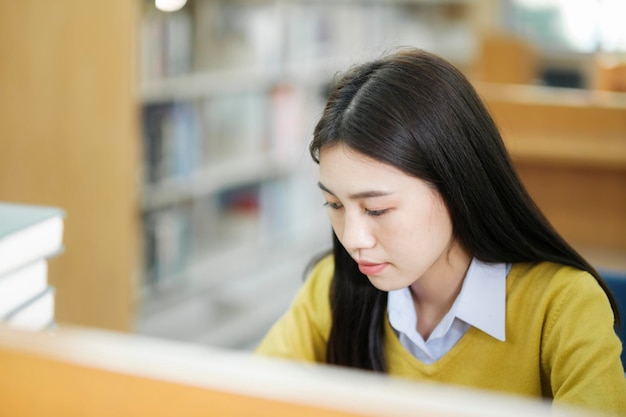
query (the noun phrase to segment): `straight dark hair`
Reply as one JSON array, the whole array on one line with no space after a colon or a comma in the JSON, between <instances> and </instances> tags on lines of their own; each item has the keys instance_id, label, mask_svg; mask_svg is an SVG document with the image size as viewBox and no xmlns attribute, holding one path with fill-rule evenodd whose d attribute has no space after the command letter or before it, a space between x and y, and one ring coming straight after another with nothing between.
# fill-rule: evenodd
<instances>
[{"instance_id":1,"label":"straight dark hair","mask_svg":"<svg viewBox=\"0 0 626 417\"><path fill-rule=\"evenodd\" d=\"M548 261L571 266L592 274L606 293L614 313L616 328L620 323L617 304L598 272L557 233L537 207L519 180L496 125L476 91L464 75L444 59L422 50L407 49L352 68L334 84L322 115L314 130L314 136L309 148L312 157L318 164L321 149L340 144L376 160L393 166L434 186L445 202L451 218L454 235L471 255L483 262L535 262ZM383 333L388 293L376 289L358 269L357 265L333 233L333 250L335 269L331 291L332 325L327 346L327 363L385 372L386 364L383 348Z\"/></svg>"}]
</instances>

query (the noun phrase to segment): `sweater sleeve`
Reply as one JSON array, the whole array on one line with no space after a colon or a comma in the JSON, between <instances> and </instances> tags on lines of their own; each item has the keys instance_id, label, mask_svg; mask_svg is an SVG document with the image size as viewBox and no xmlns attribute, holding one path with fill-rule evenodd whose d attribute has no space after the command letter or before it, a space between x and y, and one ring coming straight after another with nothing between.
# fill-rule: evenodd
<instances>
[{"instance_id":1,"label":"sweater sleeve","mask_svg":"<svg viewBox=\"0 0 626 417\"><path fill-rule=\"evenodd\" d=\"M296 296L289 309L272 327L256 349L256 354L308 362L325 362L326 344L330 332L331 318L329 295L334 266L332 257L326 257L317 264Z\"/></svg>"},{"instance_id":2,"label":"sweater sleeve","mask_svg":"<svg viewBox=\"0 0 626 417\"><path fill-rule=\"evenodd\" d=\"M563 280L565 284L559 289L546 319L542 343L542 368L555 402L618 414L626 413L626 380L620 359L621 343L613 328L614 316L606 295L595 279L587 272L581 272L576 276L570 276Z\"/></svg>"}]
</instances>

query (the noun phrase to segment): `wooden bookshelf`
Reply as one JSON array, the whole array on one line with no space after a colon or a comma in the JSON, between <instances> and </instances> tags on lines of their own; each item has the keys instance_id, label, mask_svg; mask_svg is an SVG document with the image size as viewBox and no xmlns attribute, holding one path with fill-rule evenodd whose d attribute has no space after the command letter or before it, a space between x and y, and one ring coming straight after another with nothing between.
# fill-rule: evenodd
<instances>
[{"instance_id":1,"label":"wooden bookshelf","mask_svg":"<svg viewBox=\"0 0 626 417\"><path fill-rule=\"evenodd\" d=\"M260 335L288 304L288 299L300 284L307 261L330 246L330 229L315 182L316 168L305 150L326 98L326 88L337 72L403 44L431 49L462 65L469 61L476 30L472 12L478 2L467 0L326 1L294 0L232 1L194 0L178 12L167 14L156 11L152 3L144 1L140 32L140 88L144 111L143 130L144 146L142 200L145 259L139 299L140 308L136 328L139 333L211 344L224 340L222 346L242 347L225 341L238 338L224 335L231 318L241 334ZM259 293L280 293L282 302L268 312L261 302L239 302L246 287L257 288L255 281L264 283ZM176 108L186 107L189 130L176 122ZM190 322L203 323L215 329L214 333L198 325L194 333L185 324ZM233 282L245 283L238 292L227 289ZM244 225L247 236L229 228L237 229ZM182 170L175 168L180 160L186 161ZM170 134L187 131L185 138ZM247 212L238 201L253 207ZM262 323L244 317L265 318ZM182 142L187 150L178 154Z\"/></svg>"},{"instance_id":2,"label":"wooden bookshelf","mask_svg":"<svg viewBox=\"0 0 626 417\"><path fill-rule=\"evenodd\" d=\"M626 269L626 95L622 93L552 88L526 85L510 85L476 84L496 120L522 179L531 195L561 234L599 267Z\"/></svg>"},{"instance_id":3,"label":"wooden bookshelf","mask_svg":"<svg viewBox=\"0 0 626 417\"><path fill-rule=\"evenodd\" d=\"M0 53L3 58L0 67L0 200L57 206L67 213L63 255L50 261L50 281L56 288L56 316L59 321L122 330L130 330L133 316L133 286L138 267L138 172L139 160L135 52L135 37L137 22L136 3L125 0L93 2L22 0L17 2L0 0Z\"/></svg>"}]
</instances>

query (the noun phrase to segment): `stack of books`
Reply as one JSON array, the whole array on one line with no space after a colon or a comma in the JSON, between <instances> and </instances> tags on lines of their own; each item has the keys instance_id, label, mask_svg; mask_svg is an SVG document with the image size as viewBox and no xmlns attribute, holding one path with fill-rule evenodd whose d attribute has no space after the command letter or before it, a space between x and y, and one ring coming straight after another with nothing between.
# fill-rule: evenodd
<instances>
[{"instance_id":1,"label":"stack of books","mask_svg":"<svg viewBox=\"0 0 626 417\"><path fill-rule=\"evenodd\" d=\"M65 214L63 210L53 207L0 203L0 322L10 327L34 331L43 330L54 326L54 301L55 291L48 281L48 260L62 252L63 248L62 241Z\"/></svg>"}]
</instances>

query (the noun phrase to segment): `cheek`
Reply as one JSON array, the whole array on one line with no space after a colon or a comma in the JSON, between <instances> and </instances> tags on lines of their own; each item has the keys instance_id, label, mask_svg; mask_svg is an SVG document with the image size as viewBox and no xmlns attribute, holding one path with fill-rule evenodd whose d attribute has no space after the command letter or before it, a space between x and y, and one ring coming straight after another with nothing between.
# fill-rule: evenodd
<instances>
[{"instance_id":1,"label":"cheek","mask_svg":"<svg viewBox=\"0 0 626 417\"><path fill-rule=\"evenodd\" d=\"M415 257L417 252L424 254L432 252L438 252L448 246L452 237L452 225L446 209L437 205L422 207L422 210L416 210L412 213L405 216L398 222L398 226L394 228L393 232L386 236L387 244L409 257Z\"/></svg>"},{"instance_id":2,"label":"cheek","mask_svg":"<svg viewBox=\"0 0 626 417\"><path fill-rule=\"evenodd\" d=\"M432 221L430 224L428 232L431 248L434 256L438 256L449 250L453 242L452 224L446 210L437 210L433 212Z\"/></svg>"},{"instance_id":3,"label":"cheek","mask_svg":"<svg viewBox=\"0 0 626 417\"><path fill-rule=\"evenodd\" d=\"M452 221L446 206L440 201L433 210L434 223L441 233L449 238L452 236L453 230Z\"/></svg>"},{"instance_id":4,"label":"cheek","mask_svg":"<svg viewBox=\"0 0 626 417\"><path fill-rule=\"evenodd\" d=\"M446 209L443 207L433 207L431 214L431 219L429 223L431 228L432 232L441 235L450 235L452 230L452 224Z\"/></svg>"}]
</instances>

